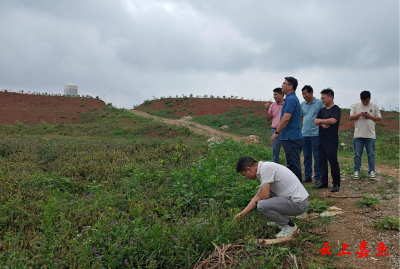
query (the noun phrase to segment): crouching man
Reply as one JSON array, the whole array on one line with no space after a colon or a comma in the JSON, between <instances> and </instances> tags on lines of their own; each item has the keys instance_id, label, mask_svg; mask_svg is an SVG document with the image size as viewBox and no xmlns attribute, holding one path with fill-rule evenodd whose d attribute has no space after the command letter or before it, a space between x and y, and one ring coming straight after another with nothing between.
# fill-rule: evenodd
<instances>
[{"instance_id":1,"label":"crouching man","mask_svg":"<svg viewBox=\"0 0 400 269\"><path fill-rule=\"evenodd\" d=\"M278 227L283 229L275 236L278 238L285 237L294 233L297 229L297 225L292 222L287 216L295 216L300 215L306 211L308 207L308 193L294 173L286 167L272 162L255 161L252 157L241 157L236 164L236 171L248 179L254 180L258 178L261 183L260 187L257 193L243 210L234 217L235 221L241 219L254 209L257 208L258 211L272 222L266 224Z\"/></svg>"}]
</instances>

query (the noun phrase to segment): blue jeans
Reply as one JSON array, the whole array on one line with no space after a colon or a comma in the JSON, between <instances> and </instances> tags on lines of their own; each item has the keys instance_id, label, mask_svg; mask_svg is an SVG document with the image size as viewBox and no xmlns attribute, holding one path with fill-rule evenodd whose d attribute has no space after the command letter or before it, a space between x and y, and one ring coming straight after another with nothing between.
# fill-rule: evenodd
<instances>
[{"instance_id":1,"label":"blue jeans","mask_svg":"<svg viewBox=\"0 0 400 269\"><path fill-rule=\"evenodd\" d=\"M273 156L273 162L280 164L279 159L281 144L280 136L278 135L274 141L271 144ZM271 130L271 136L277 131L275 130L277 129L273 128Z\"/></svg>"},{"instance_id":2,"label":"blue jeans","mask_svg":"<svg viewBox=\"0 0 400 269\"><path fill-rule=\"evenodd\" d=\"M297 139L299 140L283 140L281 141L285 152L286 160L289 169L296 175L300 182L302 182L302 175L300 159L300 155L302 148L302 139Z\"/></svg>"},{"instance_id":3,"label":"blue jeans","mask_svg":"<svg viewBox=\"0 0 400 269\"><path fill-rule=\"evenodd\" d=\"M355 155L354 160L354 171L356 171L360 172L361 165L361 161L363 152L364 144L366 149L368 157L368 164L369 168L368 173L372 171L376 172L375 171L375 157L374 153L375 149L375 139L371 138L354 138L353 141Z\"/></svg>"},{"instance_id":4,"label":"blue jeans","mask_svg":"<svg viewBox=\"0 0 400 269\"><path fill-rule=\"evenodd\" d=\"M314 177L316 181L321 179L320 170L319 172L318 153L318 136L310 136L308 137L303 137L303 152L304 156L305 178L307 179L311 179L312 177L312 156L314 156L314 171L315 175Z\"/></svg>"}]
</instances>

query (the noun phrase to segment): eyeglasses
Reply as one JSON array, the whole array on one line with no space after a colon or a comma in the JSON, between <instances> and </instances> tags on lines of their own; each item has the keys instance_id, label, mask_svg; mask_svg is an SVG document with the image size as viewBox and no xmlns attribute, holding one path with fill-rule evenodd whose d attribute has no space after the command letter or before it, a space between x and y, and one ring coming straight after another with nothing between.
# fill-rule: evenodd
<instances>
[{"instance_id":1,"label":"eyeglasses","mask_svg":"<svg viewBox=\"0 0 400 269\"><path fill-rule=\"evenodd\" d=\"M284 82L282 85L292 85L292 84Z\"/></svg>"}]
</instances>

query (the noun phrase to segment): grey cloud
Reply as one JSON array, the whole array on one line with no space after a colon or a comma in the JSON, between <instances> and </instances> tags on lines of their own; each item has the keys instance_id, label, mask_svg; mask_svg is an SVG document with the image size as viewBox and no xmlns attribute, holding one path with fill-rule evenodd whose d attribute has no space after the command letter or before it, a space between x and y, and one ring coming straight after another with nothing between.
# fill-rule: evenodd
<instances>
[{"instance_id":1,"label":"grey cloud","mask_svg":"<svg viewBox=\"0 0 400 269\"><path fill-rule=\"evenodd\" d=\"M3 2L0 12L0 86L18 89L24 88L47 91L61 87L65 83L75 83L88 94L108 96L112 103L129 107L153 96L189 94L210 94L214 91L240 96L261 96L263 83L266 88L281 83L284 74L299 76L300 82L317 83L319 87L335 85L340 80L340 88L346 88L346 83L356 91L370 86L375 89L384 84L389 93L398 97L399 47L399 2L394 0L382 1L341 0L337 1L269 1L249 0L227 1L213 0L179 1L144 0L54 1L48 0L38 1L16 0ZM311 71L316 69L325 70L323 85L316 79ZM386 95L381 95L379 100L385 100Z\"/></svg>"},{"instance_id":2,"label":"grey cloud","mask_svg":"<svg viewBox=\"0 0 400 269\"><path fill-rule=\"evenodd\" d=\"M282 69L324 65L330 66L377 67L398 64L399 30L399 1L322 1L264 1L261 6L259 1L253 1L238 1L231 5L225 5L220 1L196 1L195 7L203 12L218 17L222 16L233 25L245 36L259 42L269 42L273 44L271 50L261 56L263 60L258 62L266 68L278 68Z\"/></svg>"}]
</instances>

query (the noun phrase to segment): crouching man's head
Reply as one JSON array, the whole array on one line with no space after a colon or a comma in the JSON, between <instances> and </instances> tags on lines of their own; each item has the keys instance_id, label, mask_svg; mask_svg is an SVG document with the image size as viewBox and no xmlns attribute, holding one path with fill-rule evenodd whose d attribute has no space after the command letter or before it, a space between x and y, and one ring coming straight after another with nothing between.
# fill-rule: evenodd
<instances>
[{"instance_id":1,"label":"crouching man's head","mask_svg":"<svg viewBox=\"0 0 400 269\"><path fill-rule=\"evenodd\" d=\"M256 179L257 177L258 162L253 159L254 158L249 157L245 156L247 157L240 157L236 165L236 172L240 174L248 179Z\"/></svg>"}]
</instances>

